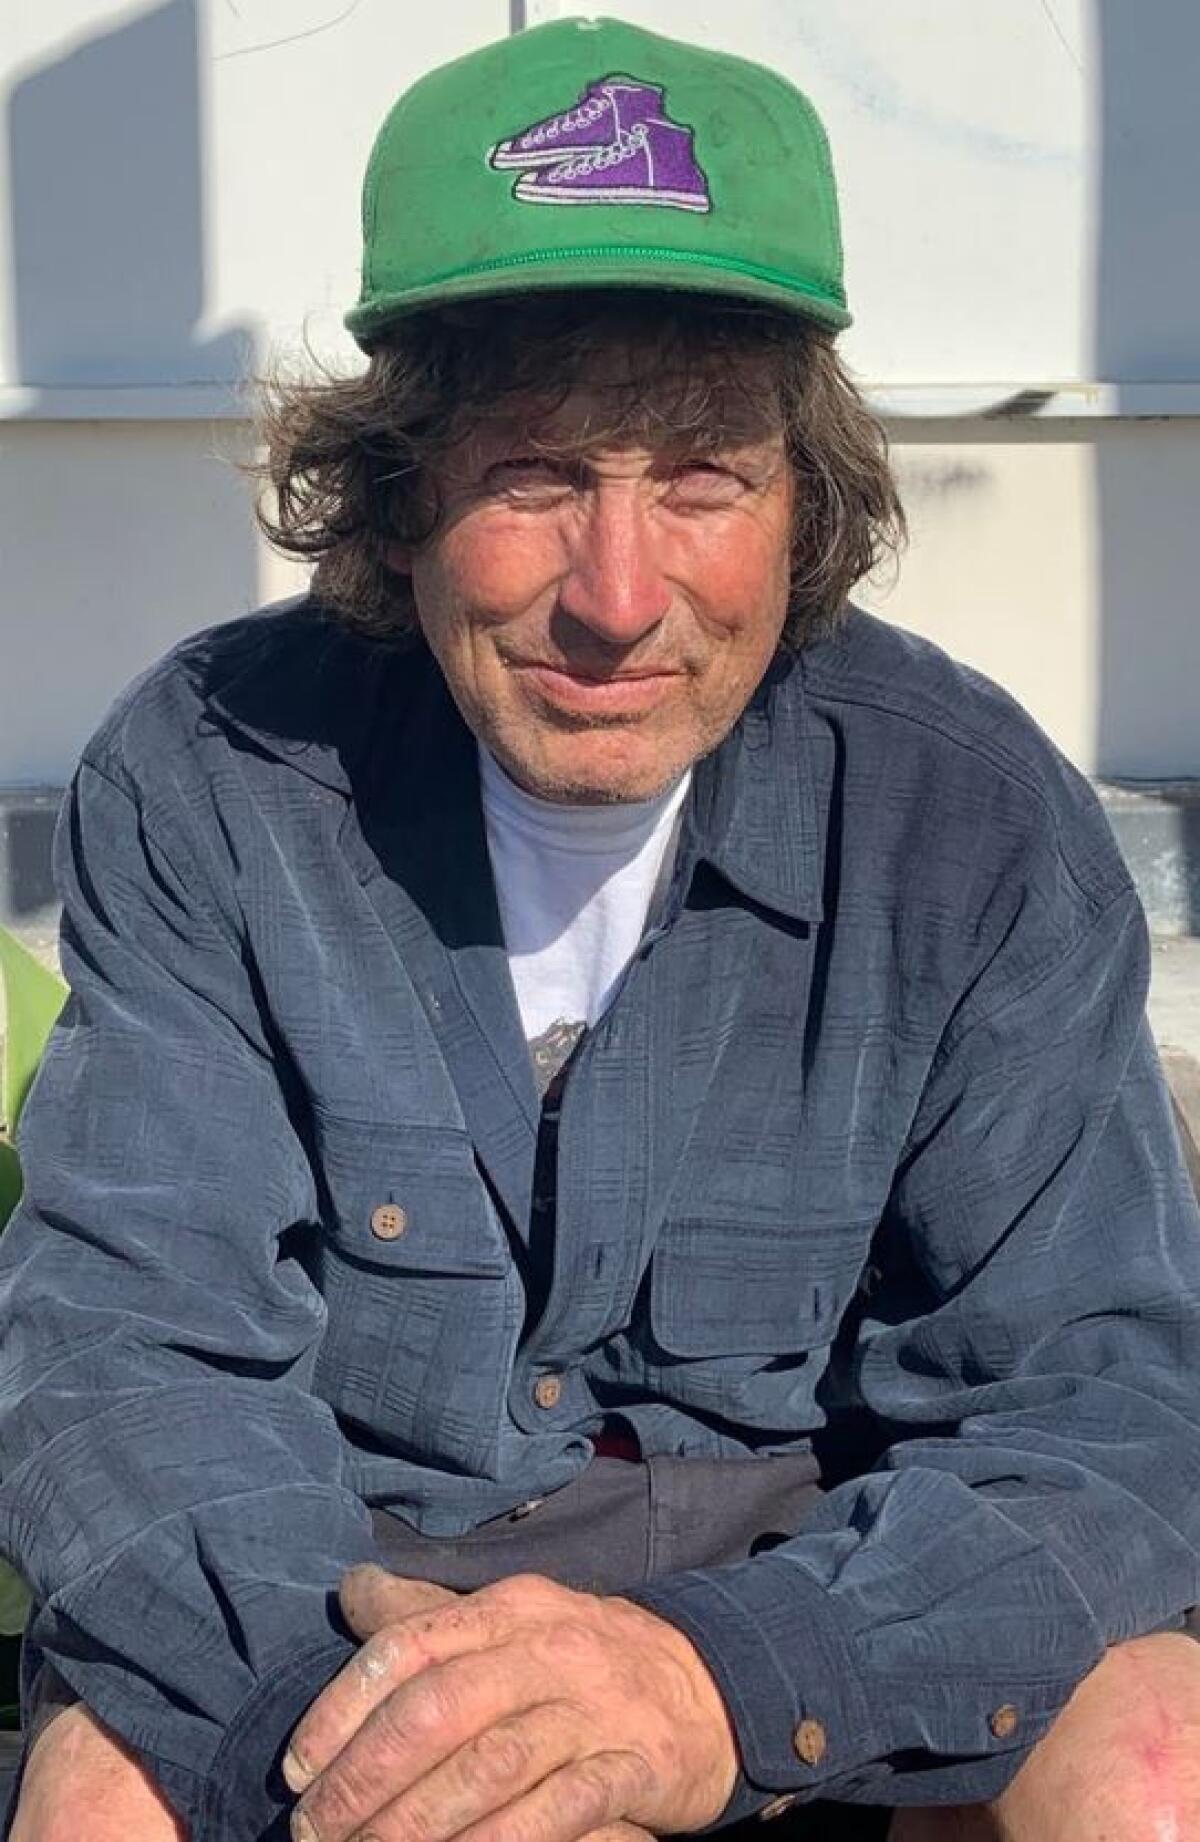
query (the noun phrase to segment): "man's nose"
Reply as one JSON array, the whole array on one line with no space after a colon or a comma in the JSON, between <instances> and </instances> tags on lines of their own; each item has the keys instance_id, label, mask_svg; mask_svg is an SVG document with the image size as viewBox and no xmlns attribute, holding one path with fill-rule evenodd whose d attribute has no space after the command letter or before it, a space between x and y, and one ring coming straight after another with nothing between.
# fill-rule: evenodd
<instances>
[{"instance_id":1,"label":"man's nose","mask_svg":"<svg viewBox=\"0 0 1200 1842\"><path fill-rule=\"evenodd\" d=\"M671 591L659 554L661 538L654 528L650 509L634 486L624 485L594 489L570 544L568 567L559 590L560 608L599 637L615 645L631 645L661 622L670 605Z\"/></svg>"}]
</instances>

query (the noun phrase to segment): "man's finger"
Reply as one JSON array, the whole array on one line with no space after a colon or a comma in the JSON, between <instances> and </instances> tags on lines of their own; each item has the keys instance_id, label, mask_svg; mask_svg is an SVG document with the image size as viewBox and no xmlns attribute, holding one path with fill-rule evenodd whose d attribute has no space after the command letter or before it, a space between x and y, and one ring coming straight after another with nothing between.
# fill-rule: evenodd
<instances>
[{"instance_id":1,"label":"man's finger","mask_svg":"<svg viewBox=\"0 0 1200 1842\"><path fill-rule=\"evenodd\" d=\"M577 1712L562 1702L545 1702L486 1727L419 1778L403 1796L383 1802L388 1824L408 1837L419 1836L423 1842L447 1842L507 1806L578 1755L580 1738ZM371 1819L372 1833L379 1833L379 1821Z\"/></svg>"},{"instance_id":2,"label":"man's finger","mask_svg":"<svg viewBox=\"0 0 1200 1842\"><path fill-rule=\"evenodd\" d=\"M531 1670L514 1646L460 1655L422 1670L418 1677L395 1688L372 1711L306 1791L292 1820L296 1842L345 1842L370 1821L372 1835L380 1834L376 1816L403 1796L427 1774L484 1731L543 1704L549 1688L544 1673Z\"/></svg>"},{"instance_id":3,"label":"man's finger","mask_svg":"<svg viewBox=\"0 0 1200 1842\"><path fill-rule=\"evenodd\" d=\"M375 1709L400 1686L427 1669L491 1643L495 1636L494 1619L470 1596L451 1596L450 1601L398 1623L389 1623L366 1640L357 1653L324 1689L294 1729L281 1769L291 1790L301 1792L332 1762Z\"/></svg>"},{"instance_id":4,"label":"man's finger","mask_svg":"<svg viewBox=\"0 0 1200 1842\"><path fill-rule=\"evenodd\" d=\"M646 1833L622 1821L621 1811L647 1794L643 1763L630 1752L595 1753L552 1772L524 1794L497 1808L468 1833L486 1837L488 1842L583 1842L584 1837L619 1835L623 1842ZM414 1833L426 1835L411 1826L409 1799L401 1799L373 1815L370 1834L380 1842L409 1842ZM433 1832L434 1842L445 1842L455 1832L438 1828Z\"/></svg>"},{"instance_id":5,"label":"man's finger","mask_svg":"<svg viewBox=\"0 0 1200 1842\"><path fill-rule=\"evenodd\" d=\"M357 1637L366 1639L386 1625L446 1603L461 1596L443 1586L390 1573L378 1565L368 1563L349 1570L339 1585L339 1602L343 1616Z\"/></svg>"}]
</instances>

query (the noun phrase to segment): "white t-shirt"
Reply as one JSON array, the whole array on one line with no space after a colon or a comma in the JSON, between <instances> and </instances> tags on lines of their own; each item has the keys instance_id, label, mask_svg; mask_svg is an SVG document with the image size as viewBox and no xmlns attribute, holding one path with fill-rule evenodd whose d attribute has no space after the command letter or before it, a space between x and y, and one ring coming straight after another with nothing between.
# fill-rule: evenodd
<instances>
[{"instance_id":1,"label":"white t-shirt","mask_svg":"<svg viewBox=\"0 0 1200 1842\"><path fill-rule=\"evenodd\" d=\"M657 798L639 803L574 806L538 799L515 784L485 748L479 747L482 804L507 953L523 1026L543 1086L580 1036L602 1014L643 935L655 896L669 883L690 770Z\"/></svg>"}]
</instances>

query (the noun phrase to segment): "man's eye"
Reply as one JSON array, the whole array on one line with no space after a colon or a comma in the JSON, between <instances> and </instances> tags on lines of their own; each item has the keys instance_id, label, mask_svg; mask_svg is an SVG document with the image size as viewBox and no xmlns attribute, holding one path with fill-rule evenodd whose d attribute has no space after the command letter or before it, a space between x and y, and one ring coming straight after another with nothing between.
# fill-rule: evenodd
<instances>
[{"instance_id":1,"label":"man's eye","mask_svg":"<svg viewBox=\"0 0 1200 1842\"><path fill-rule=\"evenodd\" d=\"M490 489L516 500L538 500L554 497L568 490L571 483L564 468L559 464L546 459L533 456L511 458L495 464L488 469L487 482Z\"/></svg>"},{"instance_id":2,"label":"man's eye","mask_svg":"<svg viewBox=\"0 0 1200 1842\"><path fill-rule=\"evenodd\" d=\"M683 464L673 470L668 481L669 496L674 500L685 505L719 505L731 503L739 497L744 489L744 483L734 471L716 462L696 461Z\"/></svg>"}]
</instances>

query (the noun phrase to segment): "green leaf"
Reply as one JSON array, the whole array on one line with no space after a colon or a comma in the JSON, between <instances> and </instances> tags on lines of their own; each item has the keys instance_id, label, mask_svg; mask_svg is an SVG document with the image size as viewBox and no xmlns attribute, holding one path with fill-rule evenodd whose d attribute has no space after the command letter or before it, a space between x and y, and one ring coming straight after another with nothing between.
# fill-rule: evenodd
<instances>
[{"instance_id":1,"label":"green leaf","mask_svg":"<svg viewBox=\"0 0 1200 1842\"><path fill-rule=\"evenodd\" d=\"M0 1635L17 1635L24 1631L30 1602L30 1594L23 1580L5 1563L0 1560Z\"/></svg>"},{"instance_id":2,"label":"green leaf","mask_svg":"<svg viewBox=\"0 0 1200 1842\"><path fill-rule=\"evenodd\" d=\"M45 967L6 930L0 927L0 975L5 997L5 1056L0 1100L9 1134L14 1135L23 1104L51 1030L63 1007L67 988L58 975Z\"/></svg>"},{"instance_id":3,"label":"green leaf","mask_svg":"<svg viewBox=\"0 0 1200 1842\"><path fill-rule=\"evenodd\" d=\"M2 1229L15 1208L22 1192L22 1178L15 1149L0 1137L0 1229Z\"/></svg>"},{"instance_id":4,"label":"green leaf","mask_svg":"<svg viewBox=\"0 0 1200 1842\"><path fill-rule=\"evenodd\" d=\"M45 968L4 929L0 927L0 975L5 1001L5 1051L0 1103L9 1133L15 1129L28 1089L45 1048L46 1041L64 1003L67 988L58 976ZM21 1578L0 1560L0 1636L17 1636L25 1629L31 1595ZM0 1229L4 1225L20 1197L22 1185L19 1162L14 1146L0 1137ZM13 1711L0 1711L0 1726Z\"/></svg>"}]
</instances>

